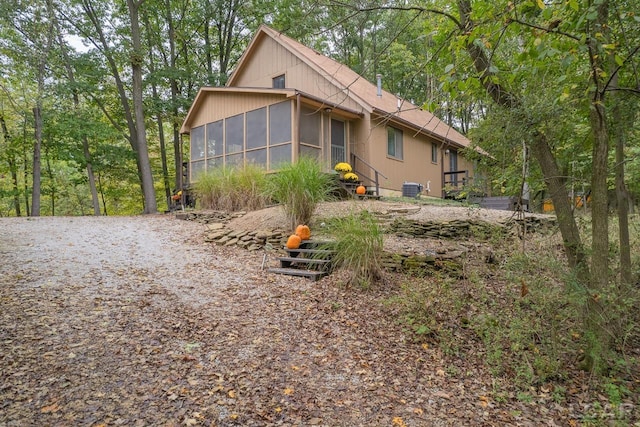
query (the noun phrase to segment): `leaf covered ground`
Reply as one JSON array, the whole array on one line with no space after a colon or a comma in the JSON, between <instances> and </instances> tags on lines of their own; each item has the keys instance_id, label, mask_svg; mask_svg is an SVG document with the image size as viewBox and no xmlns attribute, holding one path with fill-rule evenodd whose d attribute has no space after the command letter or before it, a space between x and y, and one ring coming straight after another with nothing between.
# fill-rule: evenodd
<instances>
[{"instance_id":1,"label":"leaf covered ground","mask_svg":"<svg viewBox=\"0 0 640 427\"><path fill-rule=\"evenodd\" d=\"M0 426L49 425L90 425L323 426L495 426L584 425L599 404L603 423L616 423L606 399L590 390L588 378L572 373L565 396L560 402L549 388L532 389L527 400L519 399L508 383L493 376L482 362L483 350L472 339L459 355L445 354L438 345L412 337L389 302L399 291L400 278L389 276L386 285L365 290L341 286L339 273L317 282L268 274L261 270L262 253L203 244L203 225L165 217L0 218L3 238L0 242ZM625 401L624 422L638 423L637 401Z\"/></svg>"}]
</instances>

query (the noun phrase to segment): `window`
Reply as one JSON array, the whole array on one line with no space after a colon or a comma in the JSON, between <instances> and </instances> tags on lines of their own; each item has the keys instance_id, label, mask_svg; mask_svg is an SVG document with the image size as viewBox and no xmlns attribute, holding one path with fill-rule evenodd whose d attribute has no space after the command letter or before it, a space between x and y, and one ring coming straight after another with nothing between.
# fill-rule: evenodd
<instances>
[{"instance_id":1,"label":"window","mask_svg":"<svg viewBox=\"0 0 640 427\"><path fill-rule=\"evenodd\" d=\"M284 74L273 78L272 81L272 87L278 89L283 89L286 87L285 84L285 76Z\"/></svg>"},{"instance_id":2,"label":"window","mask_svg":"<svg viewBox=\"0 0 640 427\"><path fill-rule=\"evenodd\" d=\"M270 161L270 168L273 169L277 168L283 164L291 162L291 151L292 149L291 144L285 144L274 147L269 149Z\"/></svg>"},{"instance_id":3,"label":"window","mask_svg":"<svg viewBox=\"0 0 640 427\"><path fill-rule=\"evenodd\" d=\"M200 126L192 129L190 136L190 158L192 161L197 160L204 159L205 157L204 126Z\"/></svg>"},{"instance_id":4,"label":"window","mask_svg":"<svg viewBox=\"0 0 640 427\"><path fill-rule=\"evenodd\" d=\"M225 153L228 154L242 152L244 149L244 114L234 116L230 117L225 120L226 137L225 140Z\"/></svg>"},{"instance_id":5,"label":"window","mask_svg":"<svg viewBox=\"0 0 640 427\"><path fill-rule=\"evenodd\" d=\"M190 148L190 177L194 183L198 175L223 166L241 166L249 164L275 170L280 164L291 162L293 154L292 137L292 101L284 101L212 122L191 129ZM319 114L309 109L312 114L306 122L306 132L308 140L304 148L300 148L300 153L319 157L320 149L320 140Z\"/></svg>"},{"instance_id":6,"label":"window","mask_svg":"<svg viewBox=\"0 0 640 427\"><path fill-rule=\"evenodd\" d=\"M222 155L223 149L223 124L222 120L211 123L206 124L207 141L207 156L208 158Z\"/></svg>"},{"instance_id":7,"label":"window","mask_svg":"<svg viewBox=\"0 0 640 427\"><path fill-rule=\"evenodd\" d=\"M300 142L318 147L320 146L321 122L321 115L318 111L305 107L301 107L300 128Z\"/></svg>"},{"instance_id":8,"label":"window","mask_svg":"<svg viewBox=\"0 0 640 427\"><path fill-rule=\"evenodd\" d=\"M264 107L259 109L250 111L246 113L246 148L247 150L264 147L267 145L267 126L266 121L267 119L266 108Z\"/></svg>"},{"instance_id":9,"label":"window","mask_svg":"<svg viewBox=\"0 0 640 427\"><path fill-rule=\"evenodd\" d=\"M387 152L388 156L398 159L403 160L403 134L401 130L392 127L388 127L387 130L388 137L387 144Z\"/></svg>"},{"instance_id":10,"label":"window","mask_svg":"<svg viewBox=\"0 0 640 427\"><path fill-rule=\"evenodd\" d=\"M269 106L269 145L271 146L291 141L291 101L286 101L275 104Z\"/></svg>"},{"instance_id":11,"label":"window","mask_svg":"<svg viewBox=\"0 0 640 427\"><path fill-rule=\"evenodd\" d=\"M431 145L431 162L437 164L438 162L438 151L437 144L433 143Z\"/></svg>"},{"instance_id":12,"label":"window","mask_svg":"<svg viewBox=\"0 0 640 427\"><path fill-rule=\"evenodd\" d=\"M246 163L252 165L262 167L267 167L267 150L263 148L263 149L252 150L246 152Z\"/></svg>"}]
</instances>

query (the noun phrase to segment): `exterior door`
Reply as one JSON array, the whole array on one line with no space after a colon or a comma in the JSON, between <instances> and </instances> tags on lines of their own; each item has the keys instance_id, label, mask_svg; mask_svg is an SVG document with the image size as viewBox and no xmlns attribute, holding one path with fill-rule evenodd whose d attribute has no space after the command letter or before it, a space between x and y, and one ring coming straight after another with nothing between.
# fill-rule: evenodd
<instances>
[{"instance_id":1,"label":"exterior door","mask_svg":"<svg viewBox=\"0 0 640 427\"><path fill-rule=\"evenodd\" d=\"M450 165L450 172L454 172L458 171L458 158L457 151L451 150L449 155ZM458 180L458 174L454 173L453 175L452 173L450 178L453 186L457 187L459 185Z\"/></svg>"},{"instance_id":2,"label":"exterior door","mask_svg":"<svg viewBox=\"0 0 640 427\"><path fill-rule=\"evenodd\" d=\"M345 122L331 118L330 131L331 165L332 167L337 163L342 162L346 162L346 147L345 126Z\"/></svg>"}]
</instances>

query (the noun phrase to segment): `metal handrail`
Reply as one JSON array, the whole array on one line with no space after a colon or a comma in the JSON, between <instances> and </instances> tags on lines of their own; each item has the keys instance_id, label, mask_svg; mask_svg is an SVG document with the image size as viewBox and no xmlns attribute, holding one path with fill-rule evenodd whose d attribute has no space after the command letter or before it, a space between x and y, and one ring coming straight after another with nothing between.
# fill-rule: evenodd
<instances>
[{"instance_id":1,"label":"metal handrail","mask_svg":"<svg viewBox=\"0 0 640 427\"><path fill-rule=\"evenodd\" d=\"M376 196L379 196L379 177L381 176L386 179L388 179L386 176L376 169L363 159L355 154L356 153L351 153L351 161L352 167L354 171L360 178L364 178L371 182L375 184L375 192ZM356 168L356 160L358 160L368 167L374 171L374 179L364 174L364 172L360 171Z\"/></svg>"}]
</instances>

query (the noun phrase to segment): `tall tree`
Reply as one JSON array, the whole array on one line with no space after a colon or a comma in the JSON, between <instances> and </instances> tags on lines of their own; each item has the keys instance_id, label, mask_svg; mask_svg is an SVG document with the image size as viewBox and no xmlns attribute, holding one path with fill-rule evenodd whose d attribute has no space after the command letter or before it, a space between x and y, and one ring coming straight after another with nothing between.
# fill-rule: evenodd
<instances>
[{"instance_id":1,"label":"tall tree","mask_svg":"<svg viewBox=\"0 0 640 427\"><path fill-rule=\"evenodd\" d=\"M475 76L485 94L503 111L509 122L521 123L519 137L527 143L539 165L555 207L570 267L575 271L578 282L584 289L584 315L586 343L585 366L596 370L603 368L609 341L606 304L612 301L605 298L610 278L607 199L608 162L610 133L608 126L607 93L611 88L611 74L624 71L625 59L629 62L638 50L635 46L623 46L612 39L608 0L578 2L572 1L558 5L548 5L542 1L517 4L510 2L505 5L479 1L457 0L457 9L389 4L384 7L444 18L445 26L438 26L441 31L456 35L448 43L450 51L466 54L470 61L465 63L460 56L447 70L456 81ZM568 98L586 106L584 120L590 128L591 154L590 175L592 226L590 258L587 253L574 218L565 178L566 174L559 163L560 155L546 123L552 121L554 108ZM568 85L538 104L530 102L542 92L534 83L551 66L561 70L554 77ZM624 21L628 31L633 23L633 10L617 4L618 22ZM569 86L576 82L589 89L590 99L577 97ZM611 50L619 54L613 71L610 66ZM635 74L635 67L628 68Z\"/></svg>"},{"instance_id":2,"label":"tall tree","mask_svg":"<svg viewBox=\"0 0 640 427\"><path fill-rule=\"evenodd\" d=\"M63 65L69 85L71 86L74 111L79 115L81 107L80 98L74 70L69 52L69 48L67 43L64 38L63 33L58 20L54 15L53 20L58 43L63 61ZM87 133L83 133L80 137L85 164L88 182L91 195L94 215L99 216L101 213L92 161Z\"/></svg>"},{"instance_id":3,"label":"tall tree","mask_svg":"<svg viewBox=\"0 0 640 427\"><path fill-rule=\"evenodd\" d=\"M144 1L127 0L130 21L132 50L130 54L131 67L132 71L132 94L135 119L134 127L135 131L136 150L142 183L142 188L144 199L144 213L155 213L157 210L157 204L147 142L143 98L143 71L142 69L144 53L141 38L141 31L139 23L139 10Z\"/></svg>"},{"instance_id":4,"label":"tall tree","mask_svg":"<svg viewBox=\"0 0 640 427\"><path fill-rule=\"evenodd\" d=\"M119 101L124 115L128 132L126 136L136 156L136 160L143 197L145 213L153 213L157 211L157 205L151 167L149 159L144 118L144 109L142 97L142 75L143 55L139 23L138 19L141 3L128 0L127 5L129 17L131 50L129 54L129 61L132 73L132 98L129 98L117 60L115 46L109 39L104 27L104 22L110 22L107 5L102 4L99 9L93 0L80 0L80 5L88 21L91 32L87 28L83 34L104 57L115 83Z\"/></svg>"}]
</instances>

